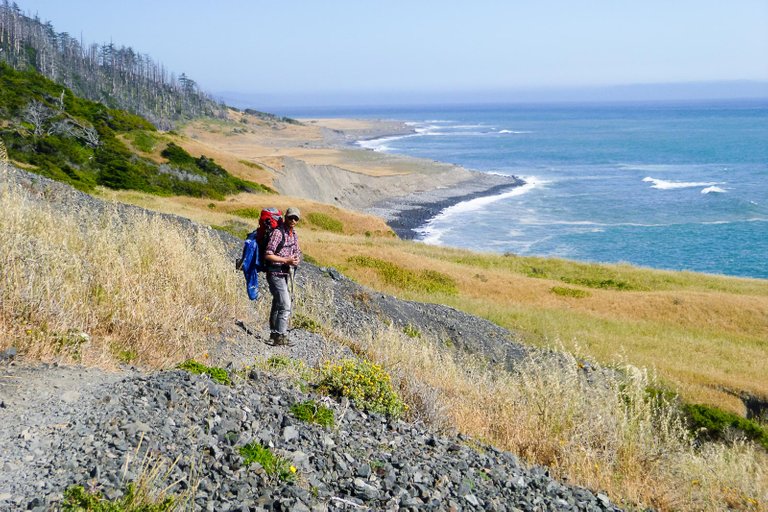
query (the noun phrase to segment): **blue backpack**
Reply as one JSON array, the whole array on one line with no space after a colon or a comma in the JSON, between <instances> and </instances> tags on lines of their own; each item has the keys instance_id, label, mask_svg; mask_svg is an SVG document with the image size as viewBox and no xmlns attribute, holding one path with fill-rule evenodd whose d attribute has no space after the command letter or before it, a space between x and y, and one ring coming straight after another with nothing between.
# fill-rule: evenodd
<instances>
[{"instance_id":1,"label":"blue backpack","mask_svg":"<svg viewBox=\"0 0 768 512\"><path fill-rule=\"evenodd\" d=\"M282 214L277 208L266 208L261 211L258 228L247 235L243 245L242 254L236 263L236 268L243 271L250 300L255 300L259 299L258 286L258 273L267 270L267 264L265 260L266 247L272 233L276 229L283 229ZM282 240L275 252L279 252L282 248L283 242Z\"/></svg>"}]
</instances>

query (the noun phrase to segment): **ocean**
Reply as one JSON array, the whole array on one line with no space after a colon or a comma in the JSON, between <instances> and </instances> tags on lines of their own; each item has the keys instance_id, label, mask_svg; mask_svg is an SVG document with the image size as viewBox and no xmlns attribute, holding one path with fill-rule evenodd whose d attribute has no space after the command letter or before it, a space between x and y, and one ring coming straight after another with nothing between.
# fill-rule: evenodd
<instances>
[{"instance_id":1,"label":"ocean","mask_svg":"<svg viewBox=\"0 0 768 512\"><path fill-rule=\"evenodd\" d=\"M476 171L514 175L523 178L527 184L513 191L452 205L417 229L417 239L427 243L523 255L550 256L590 262L621 262L661 269L682 270L768 279L768 100L673 103L511 105L389 108L307 109L283 113L297 117L338 117L392 119L408 122L415 130L415 134L358 142L363 148L454 163Z\"/></svg>"}]
</instances>

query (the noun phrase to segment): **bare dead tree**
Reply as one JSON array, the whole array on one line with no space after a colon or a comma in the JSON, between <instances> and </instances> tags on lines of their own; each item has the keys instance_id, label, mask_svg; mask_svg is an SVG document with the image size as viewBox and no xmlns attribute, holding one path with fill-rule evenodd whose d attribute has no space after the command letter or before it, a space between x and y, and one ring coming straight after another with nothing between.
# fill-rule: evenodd
<instances>
[{"instance_id":1,"label":"bare dead tree","mask_svg":"<svg viewBox=\"0 0 768 512\"><path fill-rule=\"evenodd\" d=\"M24 120L32 124L33 130L33 134L36 136L41 136L46 132L45 127L49 119L51 119L54 115L53 111L43 103L37 100L32 100L25 109L23 116Z\"/></svg>"}]
</instances>

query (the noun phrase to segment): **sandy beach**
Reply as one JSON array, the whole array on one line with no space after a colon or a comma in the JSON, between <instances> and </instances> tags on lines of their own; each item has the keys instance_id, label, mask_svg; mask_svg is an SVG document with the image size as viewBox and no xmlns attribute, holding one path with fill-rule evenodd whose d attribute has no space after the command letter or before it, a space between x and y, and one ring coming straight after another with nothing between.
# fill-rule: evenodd
<instances>
[{"instance_id":1,"label":"sandy beach","mask_svg":"<svg viewBox=\"0 0 768 512\"><path fill-rule=\"evenodd\" d=\"M301 119L296 123L232 112L229 124L206 121L192 123L184 128L184 135L196 141L203 153L215 155L217 161L230 162L234 173L240 177L268 184L282 195L299 197L380 216L401 238L415 238L413 229L422 225L446 207L478 197L498 194L523 183L517 178L478 172L448 163L385 153L362 148L354 143L358 141L415 133L413 128L402 122L389 120L329 119Z\"/></svg>"}]
</instances>

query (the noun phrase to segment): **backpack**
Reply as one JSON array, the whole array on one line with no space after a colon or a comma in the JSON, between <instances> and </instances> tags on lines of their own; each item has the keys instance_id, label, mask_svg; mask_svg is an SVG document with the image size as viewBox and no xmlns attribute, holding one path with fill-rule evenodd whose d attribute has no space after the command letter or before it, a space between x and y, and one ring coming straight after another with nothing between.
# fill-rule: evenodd
<instances>
[{"instance_id":1,"label":"backpack","mask_svg":"<svg viewBox=\"0 0 768 512\"><path fill-rule=\"evenodd\" d=\"M252 300L258 299L258 273L266 271L268 266L265 258L266 248L272 233L276 229L282 229L283 221L281 211L275 208L264 208L260 214L258 228L247 235L243 245L242 256L236 260L236 269L243 271L247 286L248 297ZM284 242L283 240L276 249L278 253L282 248Z\"/></svg>"}]
</instances>

